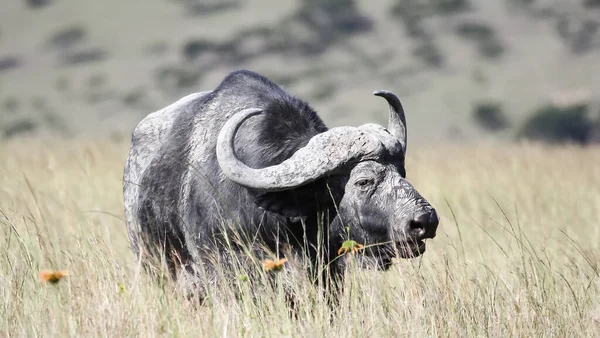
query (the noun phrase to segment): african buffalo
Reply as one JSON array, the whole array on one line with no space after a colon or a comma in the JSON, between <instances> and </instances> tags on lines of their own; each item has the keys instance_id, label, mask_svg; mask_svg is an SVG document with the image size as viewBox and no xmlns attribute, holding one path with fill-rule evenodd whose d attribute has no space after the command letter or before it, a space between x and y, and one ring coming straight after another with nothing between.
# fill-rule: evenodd
<instances>
[{"instance_id":1,"label":"african buffalo","mask_svg":"<svg viewBox=\"0 0 600 338\"><path fill-rule=\"evenodd\" d=\"M388 128L373 124L328 129L310 106L257 73L242 70L230 73L215 90L190 95L142 120L134 130L131 148L124 172L124 199L128 235L134 251L154 257L162 251L174 278L182 268L195 278L212 279L210 266L214 252L234 251L241 256L248 252L243 246L254 248L254 242L260 242L272 252L282 252L284 247L294 255L303 255L316 265L318 257L324 257L332 276L341 276L344 266L344 259L335 259L342 244L349 239L366 246L357 255L364 264L387 270L394 257L416 257L425 251L425 239L435 237L438 221L436 211L406 179L405 160L407 137L404 111L396 94L381 90L374 93L388 101L390 114ZM246 234L231 243L235 231ZM195 267L204 266L202 273Z\"/></svg>"}]
</instances>

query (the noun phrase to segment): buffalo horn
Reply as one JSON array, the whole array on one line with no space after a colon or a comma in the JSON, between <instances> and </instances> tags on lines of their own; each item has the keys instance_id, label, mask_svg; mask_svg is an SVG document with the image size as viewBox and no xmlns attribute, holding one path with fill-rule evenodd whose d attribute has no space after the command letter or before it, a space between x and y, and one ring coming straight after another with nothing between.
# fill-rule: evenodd
<instances>
[{"instance_id":1,"label":"buffalo horn","mask_svg":"<svg viewBox=\"0 0 600 338\"><path fill-rule=\"evenodd\" d=\"M379 96L385 98L389 105L389 117L388 130L392 135L398 139L402 146L403 151L406 156L407 138L407 128L405 115L404 110L400 101L397 96L393 93L389 91L383 90L378 90L373 93L374 95Z\"/></svg>"},{"instance_id":2,"label":"buffalo horn","mask_svg":"<svg viewBox=\"0 0 600 338\"><path fill-rule=\"evenodd\" d=\"M245 120L252 116L263 113L261 109L255 108L249 108L235 114L226 122L219 134L216 149L217 159L222 170L229 179L245 187L270 191L283 191L304 185L319 179L335 171L340 167L358 160L375 159L379 158L383 152L383 145L375 135L355 127L337 127L313 136L305 146L299 149L289 158L279 164L263 168L251 168L238 159L234 150L234 142L236 133Z\"/></svg>"}]
</instances>

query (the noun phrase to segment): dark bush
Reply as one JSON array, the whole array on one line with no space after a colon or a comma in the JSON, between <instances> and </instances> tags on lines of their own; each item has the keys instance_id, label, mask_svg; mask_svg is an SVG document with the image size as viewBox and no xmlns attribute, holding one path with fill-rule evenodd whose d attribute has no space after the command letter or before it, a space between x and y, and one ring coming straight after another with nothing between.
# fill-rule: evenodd
<instances>
[{"instance_id":1,"label":"dark bush","mask_svg":"<svg viewBox=\"0 0 600 338\"><path fill-rule=\"evenodd\" d=\"M295 20L298 20L316 31L321 35L325 36L329 36L335 33L342 34L356 34L370 31L373 26L372 20L360 12L355 0L329 0L325 1L319 0L302 0L302 5L298 11L293 16Z\"/></svg>"},{"instance_id":2,"label":"dark bush","mask_svg":"<svg viewBox=\"0 0 600 338\"><path fill-rule=\"evenodd\" d=\"M305 0L301 0L303 9L312 9L317 8L325 10L328 13L333 14L350 10L354 11L356 8L356 0Z\"/></svg>"},{"instance_id":3,"label":"dark bush","mask_svg":"<svg viewBox=\"0 0 600 338\"><path fill-rule=\"evenodd\" d=\"M470 9L470 4L468 0L434 0L430 1L437 7L437 12L441 14L453 14L457 13L464 12Z\"/></svg>"},{"instance_id":4,"label":"dark bush","mask_svg":"<svg viewBox=\"0 0 600 338\"><path fill-rule=\"evenodd\" d=\"M16 136L22 134L30 133L36 130L38 127L37 123L30 120L23 119L9 124L3 127L1 131L4 138L11 138Z\"/></svg>"},{"instance_id":5,"label":"dark bush","mask_svg":"<svg viewBox=\"0 0 600 338\"><path fill-rule=\"evenodd\" d=\"M476 22L461 22L456 29L456 33L460 36L474 43L475 44L480 55L491 59L496 58L502 55L504 51L504 47L497 38L493 29L484 23Z\"/></svg>"},{"instance_id":6,"label":"dark bush","mask_svg":"<svg viewBox=\"0 0 600 338\"><path fill-rule=\"evenodd\" d=\"M25 1L28 7L33 8L40 8L50 4L51 2L51 0L27 0Z\"/></svg>"},{"instance_id":7,"label":"dark bush","mask_svg":"<svg viewBox=\"0 0 600 338\"><path fill-rule=\"evenodd\" d=\"M439 48L435 45L433 41L426 41L418 45L413 51L413 55L421 59L425 64L429 66L438 68L443 66L444 62L444 58Z\"/></svg>"},{"instance_id":8,"label":"dark bush","mask_svg":"<svg viewBox=\"0 0 600 338\"><path fill-rule=\"evenodd\" d=\"M49 39L47 43L48 47L52 48L61 49L65 49L70 48L77 44L82 42L86 36L86 32L83 26L76 25L65 29L61 30L56 33Z\"/></svg>"},{"instance_id":9,"label":"dark bush","mask_svg":"<svg viewBox=\"0 0 600 338\"><path fill-rule=\"evenodd\" d=\"M472 113L474 121L482 128L491 131L497 131L505 129L509 127L510 125L509 121L504 112L500 103L494 102L481 102L476 104L474 108Z\"/></svg>"},{"instance_id":10,"label":"dark bush","mask_svg":"<svg viewBox=\"0 0 600 338\"><path fill-rule=\"evenodd\" d=\"M597 37L600 30L600 22L593 20L587 20L582 22L578 30L573 37L571 43L571 48L574 53L582 53L586 52L595 47L595 41Z\"/></svg>"},{"instance_id":11,"label":"dark bush","mask_svg":"<svg viewBox=\"0 0 600 338\"><path fill-rule=\"evenodd\" d=\"M595 8L600 7L600 0L584 0L583 3L585 7L591 8Z\"/></svg>"},{"instance_id":12,"label":"dark bush","mask_svg":"<svg viewBox=\"0 0 600 338\"><path fill-rule=\"evenodd\" d=\"M509 3L516 6L528 7L534 4L535 0L509 0Z\"/></svg>"},{"instance_id":13,"label":"dark bush","mask_svg":"<svg viewBox=\"0 0 600 338\"><path fill-rule=\"evenodd\" d=\"M241 3L239 0L177 0L184 6L186 14L192 16L200 16L214 14L223 11L233 9L240 7Z\"/></svg>"},{"instance_id":14,"label":"dark bush","mask_svg":"<svg viewBox=\"0 0 600 338\"><path fill-rule=\"evenodd\" d=\"M481 56L491 59L499 58L504 52L504 47L499 41L495 39L491 39L478 44L477 50Z\"/></svg>"},{"instance_id":15,"label":"dark bush","mask_svg":"<svg viewBox=\"0 0 600 338\"><path fill-rule=\"evenodd\" d=\"M560 108L552 105L546 106L534 112L530 118L525 122L518 133L518 137L542 141L550 143L561 143L570 142L584 144L589 142L592 132L596 127L594 122L590 120L587 114L588 104L578 104L564 108Z\"/></svg>"},{"instance_id":16,"label":"dark bush","mask_svg":"<svg viewBox=\"0 0 600 338\"><path fill-rule=\"evenodd\" d=\"M86 63L97 62L101 61L107 58L108 53L104 50L99 48L92 48L84 50L69 52L64 54L61 61L62 65L74 65Z\"/></svg>"},{"instance_id":17,"label":"dark bush","mask_svg":"<svg viewBox=\"0 0 600 338\"><path fill-rule=\"evenodd\" d=\"M214 51L218 48L218 44L214 42L206 40L189 40L183 47L183 53L184 57L188 60L193 60L200 56L204 52Z\"/></svg>"},{"instance_id":18,"label":"dark bush","mask_svg":"<svg viewBox=\"0 0 600 338\"><path fill-rule=\"evenodd\" d=\"M600 22L592 19L580 20L564 15L556 20L556 30L559 36L563 41L563 42L574 54L579 54L587 52L596 47L595 41L600 31Z\"/></svg>"},{"instance_id":19,"label":"dark bush","mask_svg":"<svg viewBox=\"0 0 600 338\"><path fill-rule=\"evenodd\" d=\"M390 11L391 15L401 20L407 35L414 39L423 40L429 38L429 35L423 21L425 17L433 15L433 11L430 5L421 2L413 1L397 1L392 7Z\"/></svg>"},{"instance_id":20,"label":"dark bush","mask_svg":"<svg viewBox=\"0 0 600 338\"><path fill-rule=\"evenodd\" d=\"M6 56L8 57L0 58L0 72L5 71L11 70L17 68L21 65L21 61L19 58L11 56Z\"/></svg>"},{"instance_id":21,"label":"dark bush","mask_svg":"<svg viewBox=\"0 0 600 338\"><path fill-rule=\"evenodd\" d=\"M467 12L472 8L469 0L431 0L427 1L417 0L397 0L390 10L392 15L404 18L411 17L417 17L421 18L426 16L437 15L449 15Z\"/></svg>"},{"instance_id":22,"label":"dark bush","mask_svg":"<svg viewBox=\"0 0 600 338\"><path fill-rule=\"evenodd\" d=\"M456 31L459 35L467 39L478 41L482 41L494 38L494 30L487 25L483 23L477 22L462 22L457 26Z\"/></svg>"},{"instance_id":23,"label":"dark bush","mask_svg":"<svg viewBox=\"0 0 600 338\"><path fill-rule=\"evenodd\" d=\"M404 19L404 25L406 32L408 36L414 39L425 39L429 37L429 35L426 30L420 19L413 17L409 17Z\"/></svg>"},{"instance_id":24,"label":"dark bush","mask_svg":"<svg viewBox=\"0 0 600 338\"><path fill-rule=\"evenodd\" d=\"M237 1L230 1L226 2L222 2L208 3L205 4L196 2L196 3L188 5L186 13L189 14L198 16L201 15L207 15L231 9L238 8L241 4Z\"/></svg>"}]
</instances>

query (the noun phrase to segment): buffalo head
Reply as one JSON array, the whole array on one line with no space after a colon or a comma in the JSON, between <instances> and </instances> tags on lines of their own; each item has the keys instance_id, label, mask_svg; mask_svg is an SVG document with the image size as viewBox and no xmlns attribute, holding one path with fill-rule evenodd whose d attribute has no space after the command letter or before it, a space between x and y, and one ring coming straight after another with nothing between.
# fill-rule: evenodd
<instances>
[{"instance_id":1,"label":"buffalo head","mask_svg":"<svg viewBox=\"0 0 600 338\"><path fill-rule=\"evenodd\" d=\"M234 143L236 134L246 120L263 112L260 108L248 108L232 115L221 130L217 142L216 151L219 164L225 175L231 180L247 188L263 191L274 192L296 189L321 179L326 178L333 194L337 196L335 202L336 217L330 226L341 239L352 239L366 246L363 257L376 262L379 267L388 268L393 257L416 257L425 251L425 240L435 237L438 221L436 211L417 191L406 178L405 159L407 144L406 122L403 108L396 95L388 91L377 91L373 94L385 98L389 105L390 115L387 129L380 125L368 124L357 127L337 127L313 136L304 147L299 148L294 154L279 164L261 168L252 168L241 161L235 154Z\"/></svg>"}]
</instances>

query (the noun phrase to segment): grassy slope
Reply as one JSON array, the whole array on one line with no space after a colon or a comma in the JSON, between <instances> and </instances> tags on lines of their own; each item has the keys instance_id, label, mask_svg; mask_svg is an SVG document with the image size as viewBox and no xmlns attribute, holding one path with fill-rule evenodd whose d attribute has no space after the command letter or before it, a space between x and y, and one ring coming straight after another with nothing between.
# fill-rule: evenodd
<instances>
[{"instance_id":1,"label":"grassy slope","mask_svg":"<svg viewBox=\"0 0 600 338\"><path fill-rule=\"evenodd\" d=\"M442 220L438 236L429 242L428 252L420 259L400 262L386 274L352 269L339 311L331 317L306 280L299 277L291 284L299 295L298 320L290 319L280 290L267 289L261 279L222 285L212 290L212 298L207 306L198 308L177 296L169 282L161 287L142 272L129 248L122 218L121 173L127 147L121 144L85 142L74 143L21 141L0 145L0 262L0 336L21 337L46 336L292 336L296 337L327 336L595 336L600 328L599 226L600 206L599 148L549 148L532 145L507 147L473 146L411 149L408 160L408 177L439 211ZM38 271L43 268L67 268L71 275L56 286L39 284ZM242 292L242 301L235 300L231 292L238 287ZM250 299L249 283L255 284L255 305Z\"/></svg>"},{"instance_id":2,"label":"grassy slope","mask_svg":"<svg viewBox=\"0 0 600 338\"><path fill-rule=\"evenodd\" d=\"M104 134L115 128L127 131L144 115L169 103L189 92L213 88L231 68L248 68L279 76L292 76L312 71L324 76L296 82L288 88L312 102L330 124L358 124L373 120L383 122L387 116L385 106L369 94L375 89L388 88L399 93L410 117L411 141L437 141L456 136L455 129L466 138L488 137L473 125L470 114L474 102L489 99L501 101L512 120L517 125L525 115L558 93L584 90L592 94L600 89L599 79L588 75L600 73L599 49L580 55L573 55L557 35L555 19L535 19L523 10L509 10L508 1L473 1L473 11L465 14L429 18L425 23L446 59L446 67L439 70L424 67L419 59L411 55L416 43L407 37L401 23L389 15L394 1L381 1L378 6L370 5L371 1L358 1L360 10L374 21L374 29L370 33L352 38L347 44L334 46L322 55L313 57L270 55L238 64L217 67L208 71L201 83L179 92L166 93L157 89L155 79L157 68L181 61L181 48L189 39L206 38L223 41L242 31L261 25L273 26L296 8L297 3L267 0L243 2L242 8L207 16L193 17L185 15L181 6L165 0L147 0L142 3L108 0L100 2L88 0L76 2L57 1L48 7L36 11L26 10L22 1L11 1L3 5L0 14L0 56L18 56L24 61L21 67L3 72L0 78L0 103L14 98L21 104L16 117L0 108L0 123L8 123L23 116L39 119L43 118L32 102L44 100L46 108L64 119L73 133ZM82 47L101 48L108 52L107 59L100 62L67 67L58 66L58 55L44 47L50 36L74 25L84 25L87 35ZM473 43L456 36L454 32L459 22L482 21L490 26L506 49L505 55L495 62L478 57ZM583 15L579 1L536 1L535 6L549 8L568 17ZM104 77L106 89L114 96L98 104L88 104L86 97L90 81L99 76ZM144 91L144 105L133 107L123 104L123 97ZM316 92L333 84L336 89L332 96L322 100L314 99ZM165 49L163 54L152 56L143 51L155 43L162 43ZM56 88L63 79L70 84L66 90ZM361 51L363 58L348 53L349 49ZM590 18L598 14L596 9L586 11Z\"/></svg>"}]
</instances>

